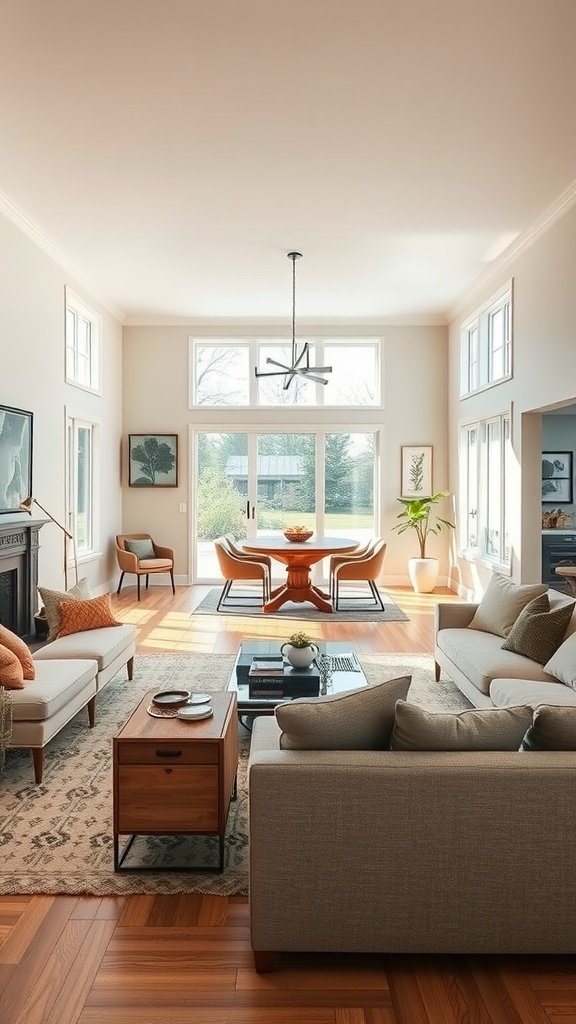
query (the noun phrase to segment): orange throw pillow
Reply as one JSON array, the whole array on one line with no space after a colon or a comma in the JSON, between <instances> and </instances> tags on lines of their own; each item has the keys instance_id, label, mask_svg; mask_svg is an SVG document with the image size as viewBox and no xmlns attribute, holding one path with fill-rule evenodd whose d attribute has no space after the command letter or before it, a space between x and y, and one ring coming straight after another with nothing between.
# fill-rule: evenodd
<instances>
[{"instance_id":1,"label":"orange throw pillow","mask_svg":"<svg viewBox=\"0 0 576 1024\"><path fill-rule=\"evenodd\" d=\"M109 593L89 600L59 601L60 623L60 629L57 635L58 638L79 632L110 626L119 626L123 624L115 619L112 612Z\"/></svg>"},{"instance_id":2,"label":"orange throw pillow","mask_svg":"<svg viewBox=\"0 0 576 1024\"><path fill-rule=\"evenodd\" d=\"M24 689L24 683L23 668L17 656L7 648L0 645L0 685L7 689Z\"/></svg>"},{"instance_id":3,"label":"orange throw pillow","mask_svg":"<svg viewBox=\"0 0 576 1024\"><path fill-rule=\"evenodd\" d=\"M35 665L33 660L31 651L22 639L4 626L0 624L0 645L13 652L21 663L23 670L23 678L26 680L34 680L35 676Z\"/></svg>"}]
</instances>

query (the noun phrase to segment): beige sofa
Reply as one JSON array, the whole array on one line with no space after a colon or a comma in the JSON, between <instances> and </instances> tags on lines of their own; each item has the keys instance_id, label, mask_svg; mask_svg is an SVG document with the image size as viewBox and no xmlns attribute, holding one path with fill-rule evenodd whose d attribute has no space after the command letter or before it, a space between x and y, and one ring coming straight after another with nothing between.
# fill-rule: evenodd
<instances>
[{"instance_id":1,"label":"beige sofa","mask_svg":"<svg viewBox=\"0 0 576 1024\"><path fill-rule=\"evenodd\" d=\"M474 629L468 629L478 605L473 603L438 603L435 610L435 659L437 680L442 668L475 707L534 705L541 703L571 706L576 705L576 691L545 672L543 666L523 656L501 649L505 639L494 634ZM572 598L552 589L548 593L551 609L572 602ZM576 615L573 615L566 636L576 631Z\"/></svg>"},{"instance_id":2,"label":"beige sofa","mask_svg":"<svg viewBox=\"0 0 576 1024\"><path fill-rule=\"evenodd\" d=\"M90 726L94 726L96 697L123 666L127 665L128 679L132 678L136 631L130 624L81 632L57 639L34 653L36 679L25 684L24 689L11 691L13 724L10 747L31 749L36 783L41 783L43 776L45 746L83 708L87 706Z\"/></svg>"},{"instance_id":3,"label":"beige sofa","mask_svg":"<svg viewBox=\"0 0 576 1024\"><path fill-rule=\"evenodd\" d=\"M576 753L345 751L280 750L277 720L263 717L255 721L249 772L250 828L250 905L251 939L257 970L269 970L278 951L416 953L576 953L576 874L572 869L576 842Z\"/></svg>"}]
</instances>

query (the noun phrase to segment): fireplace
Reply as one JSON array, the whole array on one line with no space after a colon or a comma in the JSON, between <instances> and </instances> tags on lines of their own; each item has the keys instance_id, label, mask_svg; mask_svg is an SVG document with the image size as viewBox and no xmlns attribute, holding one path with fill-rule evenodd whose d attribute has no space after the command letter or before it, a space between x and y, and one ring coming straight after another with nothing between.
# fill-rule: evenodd
<instances>
[{"instance_id":1,"label":"fireplace","mask_svg":"<svg viewBox=\"0 0 576 1024\"><path fill-rule=\"evenodd\" d=\"M34 617L37 607L38 554L39 543L38 538L39 530L46 520L21 516L17 517L0 517L0 623L22 637L31 637L34 631Z\"/></svg>"}]
</instances>

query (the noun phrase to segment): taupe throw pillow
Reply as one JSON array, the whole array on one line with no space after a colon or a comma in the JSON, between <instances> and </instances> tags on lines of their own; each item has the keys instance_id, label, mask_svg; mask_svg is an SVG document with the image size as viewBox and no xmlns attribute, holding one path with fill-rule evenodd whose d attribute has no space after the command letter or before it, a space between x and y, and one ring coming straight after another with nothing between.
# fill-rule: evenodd
<instances>
[{"instance_id":1,"label":"taupe throw pillow","mask_svg":"<svg viewBox=\"0 0 576 1024\"><path fill-rule=\"evenodd\" d=\"M61 601L70 600L86 600L92 597L88 584L87 579L81 579L76 585L67 591L63 592L51 590L44 587L38 587L39 594L43 603L49 630L48 637L48 642L54 640L59 632L61 623L59 605Z\"/></svg>"},{"instance_id":2,"label":"taupe throw pillow","mask_svg":"<svg viewBox=\"0 0 576 1024\"><path fill-rule=\"evenodd\" d=\"M280 747L284 749L349 750L387 749L394 720L395 705L397 701L406 697L412 676L405 676L359 690L327 697L313 698L301 698L288 704L280 705L275 709L276 718L281 729Z\"/></svg>"},{"instance_id":3,"label":"taupe throw pillow","mask_svg":"<svg viewBox=\"0 0 576 1024\"><path fill-rule=\"evenodd\" d=\"M527 729L532 724L532 707L516 707L501 709L470 710L457 713L437 713L429 712L416 705L400 700L396 706L396 715L391 740L391 750L455 751L490 750L518 750Z\"/></svg>"},{"instance_id":4,"label":"taupe throw pillow","mask_svg":"<svg viewBox=\"0 0 576 1024\"><path fill-rule=\"evenodd\" d=\"M544 671L571 688L576 689L576 633L573 633L565 639L555 652L551 658L544 666Z\"/></svg>"},{"instance_id":5,"label":"taupe throw pillow","mask_svg":"<svg viewBox=\"0 0 576 1024\"><path fill-rule=\"evenodd\" d=\"M524 751L565 750L576 751L576 708L541 705L535 709L533 723L527 731L523 739L520 749Z\"/></svg>"},{"instance_id":6,"label":"taupe throw pillow","mask_svg":"<svg viewBox=\"0 0 576 1024\"><path fill-rule=\"evenodd\" d=\"M524 656L531 660L543 665L550 659L562 642L573 611L573 603L561 605L550 611L548 596L545 594L529 603L519 615L502 648Z\"/></svg>"},{"instance_id":7,"label":"taupe throw pillow","mask_svg":"<svg viewBox=\"0 0 576 1024\"><path fill-rule=\"evenodd\" d=\"M542 584L530 585L518 585L496 572L491 578L487 589L480 603L468 628L489 632L503 637L507 636L523 608L533 599L545 593L548 589L547 585Z\"/></svg>"}]
</instances>

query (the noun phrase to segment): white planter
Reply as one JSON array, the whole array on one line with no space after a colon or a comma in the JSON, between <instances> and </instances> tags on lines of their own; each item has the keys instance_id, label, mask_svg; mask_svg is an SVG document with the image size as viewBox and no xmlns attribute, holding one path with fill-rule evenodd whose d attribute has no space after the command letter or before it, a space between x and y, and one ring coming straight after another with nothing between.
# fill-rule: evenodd
<instances>
[{"instance_id":1,"label":"white planter","mask_svg":"<svg viewBox=\"0 0 576 1024\"><path fill-rule=\"evenodd\" d=\"M408 575L413 588L416 593L429 593L433 591L437 583L439 571L439 564L438 559L429 557L425 558L411 558L408 562Z\"/></svg>"},{"instance_id":2,"label":"white planter","mask_svg":"<svg viewBox=\"0 0 576 1024\"><path fill-rule=\"evenodd\" d=\"M294 647L288 642L281 646L281 651L293 667L298 668L308 668L318 653L318 648L314 644L301 648Z\"/></svg>"}]
</instances>

